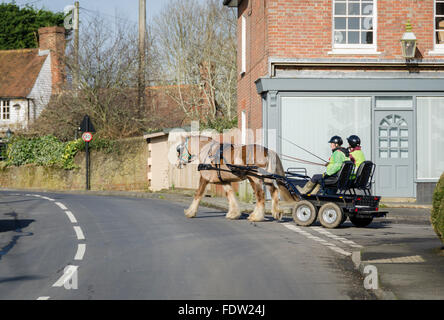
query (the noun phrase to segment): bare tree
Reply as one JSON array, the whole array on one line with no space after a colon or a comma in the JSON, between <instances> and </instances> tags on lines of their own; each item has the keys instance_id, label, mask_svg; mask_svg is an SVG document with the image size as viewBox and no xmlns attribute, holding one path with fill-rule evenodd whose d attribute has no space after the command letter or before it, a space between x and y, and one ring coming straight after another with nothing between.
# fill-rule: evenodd
<instances>
[{"instance_id":1,"label":"bare tree","mask_svg":"<svg viewBox=\"0 0 444 320\"><path fill-rule=\"evenodd\" d=\"M154 30L157 36L157 44L165 76L172 80L173 85L169 93L190 119L202 118L213 119L220 117L224 117L232 120L236 115L236 88L237 80L236 57L236 12L223 6L220 0L207 0L202 3L194 0L171 0L155 20Z\"/></svg>"},{"instance_id":2,"label":"bare tree","mask_svg":"<svg viewBox=\"0 0 444 320\"><path fill-rule=\"evenodd\" d=\"M40 133L52 133L63 139L71 139L84 114L89 114L93 120L99 133L104 137L115 138L134 136L162 126L163 122L159 116L152 112L149 104L139 107L137 99L138 55L137 29L135 24L131 24L123 20L118 20L114 24L99 16L93 16L81 25L81 39L79 51L79 83L77 88L70 88L69 81L66 88L61 95L55 96L36 122L31 128L31 132ZM146 75L159 77L155 50L152 44L152 37L149 33L147 37ZM76 65L72 55L73 49L71 44L67 49L66 62L68 74L72 74Z\"/></svg>"}]
</instances>

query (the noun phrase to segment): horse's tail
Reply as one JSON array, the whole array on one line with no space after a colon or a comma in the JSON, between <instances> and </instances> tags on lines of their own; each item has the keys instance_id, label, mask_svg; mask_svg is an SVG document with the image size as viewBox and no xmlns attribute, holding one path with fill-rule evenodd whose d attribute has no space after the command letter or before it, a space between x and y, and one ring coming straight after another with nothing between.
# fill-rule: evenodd
<instances>
[{"instance_id":1,"label":"horse's tail","mask_svg":"<svg viewBox=\"0 0 444 320\"><path fill-rule=\"evenodd\" d=\"M274 159L274 166L273 164L275 174L282 176L285 176L285 171L281 161L279 157L276 153L273 152L273 155L271 155ZM294 199L288 190L285 186L278 182L277 183L277 187L278 185L279 192L284 201L294 201Z\"/></svg>"}]
</instances>

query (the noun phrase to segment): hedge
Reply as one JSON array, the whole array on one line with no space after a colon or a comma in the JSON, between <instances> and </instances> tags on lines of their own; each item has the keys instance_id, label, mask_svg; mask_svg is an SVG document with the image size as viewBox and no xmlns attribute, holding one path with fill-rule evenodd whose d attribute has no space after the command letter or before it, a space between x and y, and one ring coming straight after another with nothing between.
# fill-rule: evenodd
<instances>
[{"instance_id":1,"label":"hedge","mask_svg":"<svg viewBox=\"0 0 444 320\"><path fill-rule=\"evenodd\" d=\"M431 215L431 222L436 233L442 242L444 243L444 172L436 186L433 196L433 199Z\"/></svg>"}]
</instances>

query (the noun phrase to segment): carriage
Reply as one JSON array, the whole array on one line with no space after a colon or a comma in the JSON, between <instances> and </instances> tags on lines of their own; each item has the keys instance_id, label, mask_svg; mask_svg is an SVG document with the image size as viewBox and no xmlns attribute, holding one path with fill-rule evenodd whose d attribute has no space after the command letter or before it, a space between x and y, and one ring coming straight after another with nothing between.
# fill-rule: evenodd
<instances>
[{"instance_id":1,"label":"carriage","mask_svg":"<svg viewBox=\"0 0 444 320\"><path fill-rule=\"evenodd\" d=\"M349 218L353 225L357 227L365 227L372 223L374 218L385 217L388 212L380 211L379 204L381 197L372 195L371 188L376 165L370 161L363 162L358 169L353 180L354 164L350 161L345 161L336 177L330 177L321 181L321 191L316 194L301 194L296 187L305 185L310 179L305 168L289 168L284 175L272 174L256 166L243 166L227 164L228 170L212 164L199 164L198 171L208 170L227 171L240 176L251 176L262 179L273 180L287 188L293 199L292 206L292 216L296 224L300 226L309 226L315 223L318 217L322 226L326 228L337 228Z\"/></svg>"}]
</instances>

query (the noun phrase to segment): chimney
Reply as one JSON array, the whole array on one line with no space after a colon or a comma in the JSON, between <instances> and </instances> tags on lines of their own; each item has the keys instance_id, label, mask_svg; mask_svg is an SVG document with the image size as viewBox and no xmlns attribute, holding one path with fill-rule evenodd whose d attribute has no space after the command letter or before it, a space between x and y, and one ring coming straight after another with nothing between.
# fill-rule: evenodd
<instances>
[{"instance_id":1,"label":"chimney","mask_svg":"<svg viewBox=\"0 0 444 320\"><path fill-rule=\"evenodd\" d=\"M49 51L50 53L51 64L52 84L52 94L55 94L61 91L62 87L65 82L65 65L64 61L65 57L65 28L63 27L54 26L50 27L38 28L39 38L39 47L40 51Z\"/></svg>"}]
</instances>

